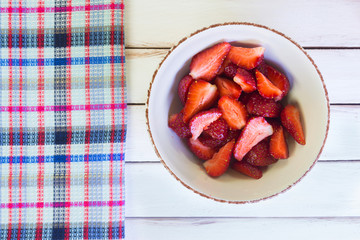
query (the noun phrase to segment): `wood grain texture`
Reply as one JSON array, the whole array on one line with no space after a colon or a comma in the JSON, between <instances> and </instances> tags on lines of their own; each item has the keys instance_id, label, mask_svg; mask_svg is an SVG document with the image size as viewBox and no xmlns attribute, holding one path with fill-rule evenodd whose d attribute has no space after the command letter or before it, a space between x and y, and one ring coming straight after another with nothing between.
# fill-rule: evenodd
<instances>
[{"instance_id":1,"label":"wood grain texture","mask_svg":"<svg viewBox=\"0 0 360 240\"><path fill-rule=\"evenodd\" d=\"M245 239L258 240L271 239L281 239L302 240L306 239L349 240L356 240L360 234L360 218L227 218L176 218L166 218L160 219L156 218L144 219L130 219L126 219L126 229L125 234L128 239L149 239L150 235L152 239L163 240L203 239L212 240L226 239L231 240Z\"/></svg>"},{"instance_id":2,"label":"wood grain texture","mask_svg":"<svg viewBox=\"0 0 360 240\"><path fill-rule=\"evenodd\" d=\"M125 180L127 184L126 203L126 216L129 217L355 217L360 216L360 189L359 185L360 179L360 162L318 162L303 180L284 193L270 199L256 203L239 205L220 203L200 196L185 188L170 175L161 163L126 163L126 176Z\"/></svg>"},{"instance_id":3,"label":"wood grain texture","mask_svg":"<svg viewBox=\"0 0 360 240\"><path fill-rule=\"evenodd\" d=\"M322 74L328 90L331 103L360 103L359 85L358 74L358 69L360 65L360 50L306 50L314 60ZM145 103L150 82L155 70L168 51L167 49L130 49L126 50L127 64L128 103Z\"/></svg>"},{"instance_id":4,"label":"wood grain texture","mask_svg":"<svg viewBox=\"0 0 360 240\"><path fill-rule=\"evenodd\" d=\"M360 106L352 105L348 106L331 106L329 135L322 154L319 160L360 160L360 150L359 146L360 138ZM129 162L148 162L146 161L158 162L159 160L154 151L146 128L145 111L145 106L129 106L128 117L128 133L126 151L126 161Z\"/></svg>"},{"instance_id":5,"label":"wood grain texture","mask_svg":"<svg viewBox=\"0 0 360 240\"><path fill-rule=\"evenodd\" d=\"M185 1L165 0L150 1L138 0L131 0L126 3L127 14L125 16L125 27L127 47L170 47L186 36L197 30L218 23L240 21L251 22L268 26L282 32L292 38L303 46L359 46L360 30L360 1L354 0L343 0L315 1L309 0L289 1L283 0L261 1L228 0L224 1L210 0Z\"/></svg>"}]
</instances>

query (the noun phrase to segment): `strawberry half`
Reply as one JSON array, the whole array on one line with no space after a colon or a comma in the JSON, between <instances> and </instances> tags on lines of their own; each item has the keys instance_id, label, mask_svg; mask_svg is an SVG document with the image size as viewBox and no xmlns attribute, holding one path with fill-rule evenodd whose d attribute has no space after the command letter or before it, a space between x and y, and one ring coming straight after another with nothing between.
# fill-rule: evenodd
<instances>
[{"instance_id":1,"label":"strawberry half","mask_svg":"<svg viewBox=\"0 0 360 240\"><path fill-rule=\"evenodd\" d=\"M190 120L189 125L190 131L192 135L192 139L194 140L198 138L203 131L205 129L212 123L221 117L222 113L222 112L217 109L210 109L212 110L203 111L197 114Z\"/></svg>"},{"instance_id":2,"label":"strawberry half","mask_svg":"<svg viewBox=\"0 0 360 240\"><path fill-rule=\"evenodd\" d=\"M195 80L190 86L187 96L187 99L183 110L184 114L184 115L183 119L186 124L192 116L201 111L210 107L216 100L218 96L218 92L216 86L205 81L199 80Z\"/></svg>"},{"instance_id":3,"label":"strawberry half","mask_svg":"<svg viewBox=\"0 0 360 240\"><path fill-rule=\"evenodd\" d=\"M226 144L216 153L215 153L211 159L203 163L203 165L205 168L208 175L212 177L218 177L225 173L229 166L231 157L232 156L233 148L235 144L235 140L232 140Z\"/></svg>"},{"instance_id":4,"label":"strawberry half","mask_svg":"<svg viewBox=\"0 0 360 240\"><path fill-rule=\"evenodd\" d=\"M222 116L230 127L230 128L235 129L240 129L244 127L246 123L248 114L246 110L246 107L240 102L228 96L224 96L219 99L218 104L219 109L220 109L223 114Z\"/></svg>"},{"instance_id":5,"label":"strawberry half","mask_svg":"<svg viewBox=\"0 0 360 240\"><path fill-rule=\"evenodd\" d=\"M222 118L220 118L210 124L204 131L203 133L211 136L212 138L222 140L226 139L228 135L229 127L225 120Z\"/></svg>"},{"instance_id":6,"label":"strawberry half","mask_svg":"<svg viewBox=\"0 0 360 240\"><path fill-rule=\"evenodd\" d=\"M190 66L190 75L195 79L202 79L208 81L212 80L217 74L224 60L228 54L231 48L230 44L226 42L222 42L200 52L193 57Z\"/></svg>"},{"instance_id":7,"label":"strawberry half","mask_svg":"<svg viewBox=\"0 0 360 240\"><path fill-rule=\"evenodd\" d=\"M244 69L240 68L238 68L236 73L233 79L237 84L241 86L242 90L247 93L248 93L252 92L256 90L256 83L255 79L251 73Z\"/></svg>"},{"instance_id":8,"label":"strawberry half","mask_svg":"<svg viewBox=\"0 0 360 240\"><path fill-rule=\"evenodd\" d=\"M300 117L300 111L294 106L292 105L288 105L282 110L281 115L281 123L290 134L299 144L304 145L306 144L304 133Z\"/></svg>"},{"instance_id":9,"label":"strawberry half","mask_svg":"<svg viewBox=\"0 0 360 240\"><path fill-rule=\"evenodd\" d=\"M255 70L255 74L257 82L257 88L259 93L262 97L270 99L275 99L273 100L277 101L281 100L283 92L277 87L263 74L258 70Z\"/></svg>"},{"instance_id":10,"label":"strawberry half","mask_svg":"<svg viewBox=\"0 0 360 240\"><path fill-rule=\"evenodd\" d=\"M225 74L225 69L229 64L233 64L231 62L228 58L225 58L217 74L217 75L221 75Z\"/></svg>"},{"instance_id":11,"label":"strawberry half","mask_svg":"<svg viewBox=\"0 0 360 240\"><path fill-rule=\"evenodd\" d=\"M242 162L237 161L232 164L232 168L237 171L243 174L253 178L256 179L260 179L262 176L263 175L261 170L259 168L252 165L245 161L240 161Z\"/></svg>"},{"instance_id":12,"label":"strawberry half","mask_svg":"<svg viewBox=\"0 0 360 240\"><path fill-rule=\"evenodd\" d=\"M180 80L178 87L178 95L183 105L185 105L187 97L188 92L191 84L193 83L194 79L189 75L186 76Z\"/></svg>"},{"instance_id":13,"label":"strawberry half","mask_svg":"<svg viewBox=\"0 0 360 240\"><path fill-rule=\"evenodd\" d=\"M168 125L179 137L184 138L190 138L192 134L191 133L189 128L188 125L183 122L183 114L181 111L180 113L174 114L170 116L168 123Z\"/></svg>"},{"instance_id":14,"label":"strawberry half","mask_svg":"<svg viewBox=\"0 0 360 240\"><path fill-rule=\"evenodd\" d=\"M240 86L238 84L231 80L225 78L219 77L218 76L215 80L215 83L219 91L221 97L227 95L235 99L237 99L240 97L242 90Z\"/></svg>"},{"instance_id":15,"label":"strawberry half","mask_svg":"<svg viewBox=\"0 0 360 240\"><path fill-rule=\"evenodd\" d=\"M260 64L264 57L264 54L265 48L261 47L251 48L236 47L232 46L230 51L228 55L228 57L232 62L240 67L250 70L256 67Z\"/></svg>"},{"instance_id":16,"label":"strawberry half","mask_svg":"<svg viewBox=\"0 0 360 240\"><path fill-rule=\"evenodd\" d=\"M267 166L277 162L277 159L270 155L269 150L269 140L265 139L256 145L245 155L244 160L254 166Z\"/></svg>"},{"instance_id":17,"label":"strawberry half","mask_svg":"<svg viewBox=\"0 0 360 240\"><path fill-rule=\"evenodd\" d=\"M267 137L273 134L273 129L271 125L262 117L256 117L249 120L242 132L236 143L234 153L234 157L240 162L243 158L251 149L253 147L261 141Z\"/></svg>"},{"instance_id":18,"label":"strawberry half","mask_svg":"<svg viewBox=\"0 0 360 240\"><path fill-rule=\"evenodd\" d=\"M190 149L199 159L206 160L211 159L216 152L215 150L201 143L198 139L194 140L190 138L189 140L188 138L188 144Z\"/></svg>"},{"instance_id":19,"label":"strawberry half","mask_svg":"<svg viewBox=\"0 0 360 240\"><path fill-rule=\"evenodd\" d=\"M238 67L238 66L232 63L231 62L230 60L230 64L227 65L224 70L224 75L229 78L232 79L233 79L236 74Z\"/></svg>"},{"instance_id":20,"label":"strawberry half","mask_svg":"<svg viewBox=\"0 0 360 240\"><path fill-rule=\"evenodd\" d=\"M272 156L277 159L287 159L289 156L288 148L283 128L280 124L281 123L275 123L277 124L272 124L274 131L273 135L270 138L269 147L269 151Z\"/></svg>"},{"instance_id":21,"label":"strawberry half","mask_svg":"<svg viewBox=\"0 0 360 240\"><path fill-rule=\"evenodd\" d=\"M264 74L274 85L282 91L282 95L279 98L281 99L288 94L288 93L290 89L290 85L289 81L285 75L275 68L267 64L263 61L258 67L258 70Z\"/></svg>"},{"instance_id":22,"label":"strawberry half","mask_svg":"<svg viewBox=\"0 0 360 240\"><path fill-rule=\"evenodd\" d=\"M240 133L240 131L238 130L229 130L225 139L217 139L213 138L209 135L205 134L202 134L199 138L199 139L203 144L207 146L215 149L221 147L230 141L234 139L236 140L238 137Z\"/></svg>"},{"instance_id":23,"label":"strawberry half","mask_svg":"<svg viewBox=\"0 0 360 240\"><path fill-rule=\"evenodd\" d=\"M267 99L260 96L257 92L253 92L255 93L252 93L247 102L246 106L248 113L254 115L259 116L268 117L272 118L279 117L282 109L282 106L280 102L277 102L272 99Z\"/></svg>"}]
</instances>

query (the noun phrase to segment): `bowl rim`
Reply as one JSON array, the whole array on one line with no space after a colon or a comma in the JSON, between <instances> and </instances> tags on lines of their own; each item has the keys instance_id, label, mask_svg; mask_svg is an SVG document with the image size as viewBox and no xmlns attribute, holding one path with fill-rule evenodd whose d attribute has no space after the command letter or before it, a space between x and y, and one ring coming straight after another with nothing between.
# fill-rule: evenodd
<instances>
[{"instance_id":1,"label":"bowl rim","mask_svg":"<svg viewBox=\"0 0 360 240\"><path fill-rule=\"evenodd\" d=\"M146 108L145 112L147 129L155 152L163 166L164 166L175 179L188 189L201 196L215 201L224 203L233 204L239 204L254 203L269 199L274 197L285 192L302 180L313 167L318 160L324 148L327 138L329 129L330 121L330 105L328 93L323 77L317 66L314 61L306 51L299 44L289 37L283 33L277 30L271 28L264 25L248 22L225 22L211 25L207 27L202 28L181 39L175 46L171 47L154 72L149 87L147 95ZM296 181L281 191L271 195L262 198L246 201L238 201L221 199L204 194L193 188L180 179L169 167L163 159L160 154L157 148L154 140L152 134L150 126L149 117L149 104L151 93L153 83L156 77L159 70L164 62L173 51L182 43L191 37L206 30L227 25L243 25L256 27L265 29L279 35L283 37L300 49L312 64L316 70L321 80L325 95L326 99L327 107L327 123L326 130L323 142L318 154L312 164L306 172Z\"/></svg>"}]
</instances>

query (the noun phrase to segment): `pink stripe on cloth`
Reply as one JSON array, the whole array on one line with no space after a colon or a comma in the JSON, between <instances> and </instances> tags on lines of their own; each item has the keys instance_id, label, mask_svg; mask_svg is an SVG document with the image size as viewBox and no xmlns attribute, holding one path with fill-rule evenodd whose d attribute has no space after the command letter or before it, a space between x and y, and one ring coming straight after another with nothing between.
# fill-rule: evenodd
<instances>
[{"instance_id":1,"label":"pink stripe on cloth","mask_svg":"<svg viewBox=\"0 0 360 240\"><path fill-rule=\"evenodd\" d=\"M87 11L105 10L112 9L124 9L124 4L116 4L112 3L114 4L103 4L87 6L78 6L56 7L30 7L26 8L20 7L0 7L0 13L41 13L66 12Z\"/></svg>"}]
</instances>

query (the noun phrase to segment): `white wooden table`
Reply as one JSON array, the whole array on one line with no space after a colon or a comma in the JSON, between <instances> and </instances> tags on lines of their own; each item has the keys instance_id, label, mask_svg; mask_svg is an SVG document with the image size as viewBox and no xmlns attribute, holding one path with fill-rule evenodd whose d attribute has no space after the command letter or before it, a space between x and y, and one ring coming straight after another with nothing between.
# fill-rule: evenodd
<instances>
[{"instance_id":1,"label":"white wooden table","mask_svg":"<svg viewBox=\"0 0 360 240\"><path fill-rule=\"evenodd\" d=\"M125 23L128 96L129 109L126 160L126 238L131 240L142 239L172 239L293 239L360 239L360 0L299 0L295 1L279 0L256 0L252 1L238 0L128 0L126 4L126 14ZM174 46L179 40L198 29L217 23L243 21L261 24L285 33L305 48L321 71L328 89L331 105L330 131L323 153L315 166L305 178L290 190L271 199L252 204L236 205L216 202L202 197L185 188L170 175L162 165L154 152L148 136L145 121L145 105L148 87L154 71L170 47Z\"/></svg>"}]
</instances>

